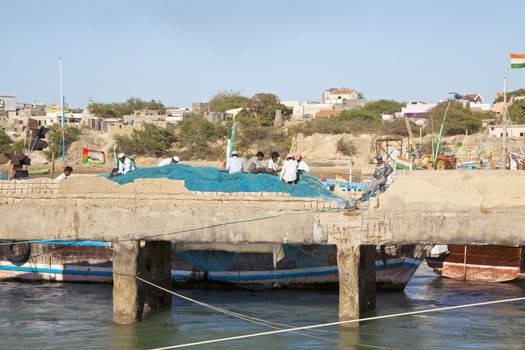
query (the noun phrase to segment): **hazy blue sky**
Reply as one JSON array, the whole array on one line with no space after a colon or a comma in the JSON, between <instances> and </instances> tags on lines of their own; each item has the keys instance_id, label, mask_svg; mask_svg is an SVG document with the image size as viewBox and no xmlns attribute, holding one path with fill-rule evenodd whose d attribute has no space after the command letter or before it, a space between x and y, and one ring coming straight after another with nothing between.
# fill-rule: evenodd
<instances>
[{"instance_id":1,"label":"hazy blue sky","mask_svg":"<svg viewBox=\"0 0 525 350\"><path fill-rule=\"evenodd\" d=\"M316 1L299 0L235 1L216 0L160 1L48 1L3 0L0 4L2 34L0 94L10 94L15 89L19 101L58 102L59 90L58 57L63 57L65 99L75 107L85 106L90 98L105 102L120 101L132 96L148 99L159 99L168 105L189 106L192 101L206 101L217 91L234 90L250 96L258 92L274 92L283 100L319 100L324 88L347 86L363 92L367 98L437 101L453 89L461 93L480 92L490 102L501 88L510 43L513 52L525 53L524 28L525 1L452 0ZM513 70L509 88L525 87L525 70Z\"/></svg>"}]
</instances>

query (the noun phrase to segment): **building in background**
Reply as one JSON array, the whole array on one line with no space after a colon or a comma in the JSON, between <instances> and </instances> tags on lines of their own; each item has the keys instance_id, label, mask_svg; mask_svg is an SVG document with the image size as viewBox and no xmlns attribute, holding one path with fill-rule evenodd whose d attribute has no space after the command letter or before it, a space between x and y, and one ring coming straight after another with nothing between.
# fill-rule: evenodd
<instances>
[{"instance_id":1,"label":"building in background","mask_svg":"<svg viewBox=\"0 0 525 350\"><path fill-rule=\"evenodd\" d=\"M318 118L327 118L336 117L340 115L343 111L342 109L321 109L315 116L316 120Z\"/></svg>"},{"instance_id":2,"label":"building in background","mask_svg":"<svg viewBox=\"0 0 525 350\"><path fill-rule=\"evenodd\" d=\"M11 95L0 95L0 111L4 111L5 113L3 114L7 113L7 117L10 117L16 115L17 108L16 97L15 95L9 96Z\"/></svg>"},{"instance_id":3,"label":"building in background","mask_svg":"<svg viewBox=\"0 0 525 350\"><path fill-rule=\"evenodd\" d=\"M187 117L192 113L190 109L188 108L182 108L173 107L169 108L166 108L166 122L170 124L174 124L179 122L183 120Z\"/></svg>"},{"instance_id":4,"label":"building in background","mask_svg":"<svg viewBox=\"0 0 525 350\"><path fill-rule=\"evenodd\" d=\"M475 110L483 112L489 112L491 109L492 105L487 103L484 103L484 99L481 95L476 93L477 94L468 94L464 95L462 100L461 101L465 107L468 107L474 110Z\"/></svg>"},{"instance_id":5,"label":"building in background","mask_svg":"<svg viewBox=\"0 0 525 350\"><path fill-rule=\"evenodd\" d=\"M204 114L204 113L209 111L209 107L208 103L199 102L196 102L192 103L192 113L197 114Z\"/></svg>"},{"instance_id":6,"label":"building in background","mask_svg":"<svg viewBox=\"0 0 525 350\"><path fill-rule=\"evenodd\" d=\"M511 138L515 138L522 139L525 137L525 125L507 125L507 137ZM499 137L497 138L503 137L503 125L491 125L488 129L488 135L490 136Z\"/></svg>"},{"instance_id":7,"label":"building in background","mask_svg":"<svg viewBox=\"0 0 525 350\"><path fill-rule=\"evenodd\" d=\"M417 125L424 126L428 124L427 114L438 104L433 104L420 101L410 101L406 106L402 108L400 113L396 113L396 117L401 118L407 118L414 122Z\"/></svg>"},{"instance_id":8,"label":"building in background","mask_svg":"<svg viewBox=\"0 0 525 350\"><path fill-rule=\"evenodd\" d=\"M332 88L325 90L322 94L322 104L331 104L346 105L351 104L356 101L360 99L360 94L356 90L345 88L337 89L339 88Z\"/></svg>"}]
</instances>

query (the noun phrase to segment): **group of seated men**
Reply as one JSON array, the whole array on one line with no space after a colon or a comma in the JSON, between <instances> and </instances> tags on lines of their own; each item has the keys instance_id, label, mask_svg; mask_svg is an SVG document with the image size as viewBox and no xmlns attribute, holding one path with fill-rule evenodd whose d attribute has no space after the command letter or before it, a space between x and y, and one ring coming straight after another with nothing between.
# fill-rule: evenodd
<instances>
[{"instance_id":1,"label":"group of seated men","mask_svg":"<svg viewBox=\"0 0 525 350\"><path fill-rule=\"evenodd\" d=\"M300 152L296 152L295 155L287 154L286 159L281 165L279 152L272 152L269 160L265 161L264 157L264 153L260 151L254 156L248 159L245 164L236 151L233 151L227 161L225 170L231 174L243 172L256 174L261 173L268 173L274 175L278 175L281 180L288 184L295 184L298 180L298 174L310 171L309 167L303 158Z\"/></svg>"}]
</instances>

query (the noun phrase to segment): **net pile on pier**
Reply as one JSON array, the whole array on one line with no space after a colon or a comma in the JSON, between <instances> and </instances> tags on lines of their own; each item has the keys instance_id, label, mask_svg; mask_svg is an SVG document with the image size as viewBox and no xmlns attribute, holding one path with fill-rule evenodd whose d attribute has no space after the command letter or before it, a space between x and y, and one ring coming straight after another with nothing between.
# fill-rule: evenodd
<instances>
[{"instance_id":1,"label":"net pile on pier","mask_svg":"<svg viewBox=\"0 0 525 350\"><path fill-rule=\"evenodd\" d=\"M318 179L311 175L304 173L300 175L299 182L295 185L287 185L280 181L278 177L267 174L252 174L242 173L230 174L211 167L197 167L181 164L171 164L166 166L141 168L135 170L127 174L111 178L111 180L122 185L133 182L137 179L160 178L164 178L174 180L181 180L185 182L185 186L189 191L212 192L277 192L288 193L293 197L322 198L333 201L336 201L344 205L345 200L337 196L322 185Z\"/></svg>"}]
</instances>

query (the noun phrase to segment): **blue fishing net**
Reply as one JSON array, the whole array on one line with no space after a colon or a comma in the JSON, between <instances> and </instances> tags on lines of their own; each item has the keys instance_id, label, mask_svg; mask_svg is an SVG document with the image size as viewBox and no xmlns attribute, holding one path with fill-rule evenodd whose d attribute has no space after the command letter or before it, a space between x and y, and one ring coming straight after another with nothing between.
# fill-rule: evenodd
<instances>
[{"instance_id":1,"label":"blue fishing net","mask_svg":"<svg viewBox=\"0 0 525 350\"><path fill-rule=\"evenodd\" d=\"M295 197L322 198L333 201L337 201L342 207L347 201L325 188L317 178L306 173L300 174L299 181L296 185L287 185L280 180L278 176L274 176L269 174L252 174L242 173L230 174L211 167L195 167L183 164L171 164L160 167L155 167L139 168L127 174L111 178L111 180L120 184L125 184L133 182L137 179L158 178L165 178L173 180L184 180L186 188L190 191L209 192L277 192L288 193ZM108 173L103 175L109 178Z\"/></svg>"}]
</instances>

